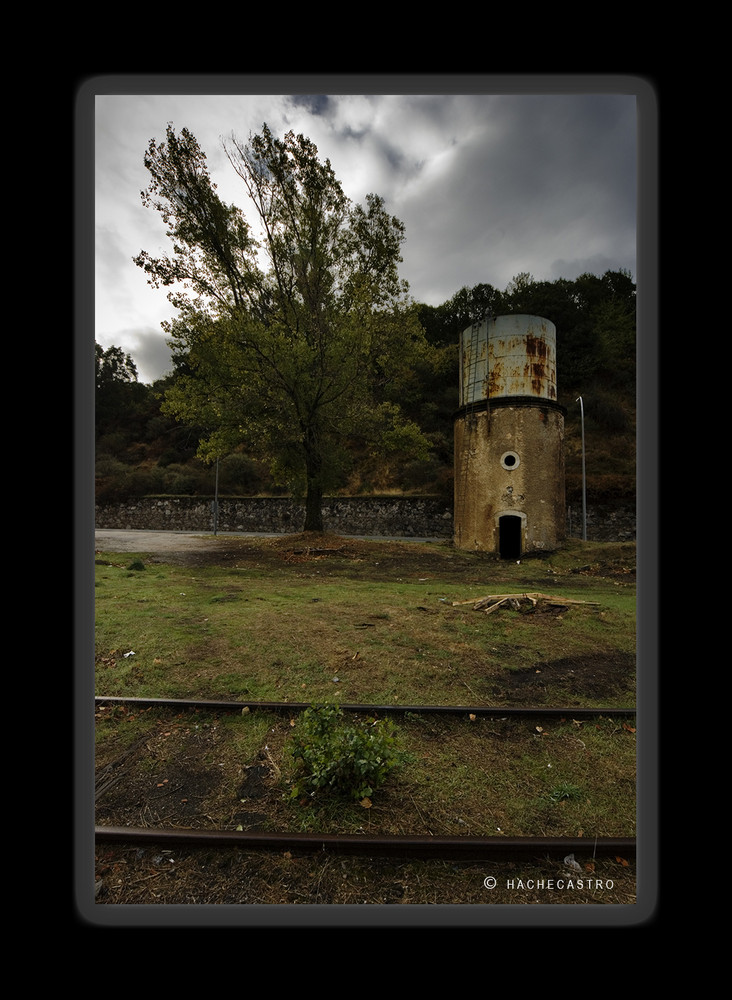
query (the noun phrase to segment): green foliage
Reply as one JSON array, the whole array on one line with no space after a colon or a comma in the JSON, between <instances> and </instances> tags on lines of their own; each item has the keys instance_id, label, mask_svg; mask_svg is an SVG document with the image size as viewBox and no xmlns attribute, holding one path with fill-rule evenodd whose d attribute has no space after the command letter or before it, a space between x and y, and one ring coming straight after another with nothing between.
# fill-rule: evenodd
<instances>
[{"instance_id":1,"label":"green foliage","mask_svg":"<svg viewBox=\"0 0 732 1000\"><path fill-rule=\"evenodd\" d=\"M214 490L214 477L212 471L199 462L184 465L175 463L167 466L161 463L153 466L142 465L136 466L126 464L108 455L101 455L97 458L95 473L95 498L98 503L116 503L144 496L157 495L189 496L211 494Z\"/></svg>"},{"instance_id":2,"label":"green foliage","mask_svg":"<svg viewBox=\"0 0 732 1000\"><path fill-rule=\"evenodd\" d=\"M165 396L164 412L202 429L199 456L209 463L244 443L250 453L267 458L276 481L287 483L295 496L305 496L307 530L322 530L321 504L325 488L332 488L343 474L346 455L340 443L370 409L397 397L424 345L423 333L398 272L404 225L386 212L382 198L369 193L365 206L352 206L327 160L322 162L312 141L291 132L278 140L266 126L244 146L233 136L224 149L243 184L263 239L257 243L240 209L221 202L206 170L205 155L187 129L177 135L169 124L165 143L150 142L145 162L152 178L142 202L161 213L173 245L173 257L153 258L143 250L135 259L154 286L169 286L178 317L168 325L178 375ZM410 443L423 447L417 428Z\"/></svg>"},{"instance_id":3,"label":"green foliage","mask_svg":"<svg viewBox=\"0 0 732 1000\"><path fill-rule=\"evenodd\" d=\"M442 305L435 307L423 305L419 307L419 316L424 328L429 343L441 347L456 345L463 330L482 319L488 312L498 316L504 309L504 296L490 285L481 283L471 288L464 286Z\"/></svg>"},{"instance_id":4,"label":"green foliage","mask_svg":"<svg viewBox=\"0 0 732 1000\"><path fill-rule=\"evenodd\" d=\"M519 274L510 282L502 299L501 310L510 313L526 313L543 316L552 321L557 329L557 366L561 384L570 393L587 388L589 381L609 378L631 392L635 369L635 286L628 272L607 272L601 277L586 273L573 280L537 281L528 273Z\"/></svg>"},{"instance_id":5,"label":"green foliage","mask_svg":"<svg viewBox=\"0 0 732 1000\"><path fill-rule=\"evenodd\" d=\"M219 459L219 488L222 495L289 494L301 500L311 492L315 507L319 491L358 493L416 491L452 495L453 421L458 402L458 339L461 331L487 313L529 312L548 317L557 327L559 402L566 407L567 497L572 498L581 473L579 394L583 395L589 484L595 498L633 495L634 487L636 363L635 284L625 271L538 282L529 274L518 274L502 293L486 283L462 288L441 306L410 305L405 296L392 301L389 310L372 306L370 331L361 331L356 317L364 313L365 275L347 282L340 280L328 286L328 307L319 326L308 327L296 271L288 277L294 305L279 312L298 320L294 331L278 320L273 291L266 322L246 324L240 317L258 313L253 304L241 313L189 304L168 327L175 353L175 373L149 387L136 381L133 361L118 348L96 348L97 388L96 399L97 501L113 502L152 493L207 495L213 491L213 470L203 465ZM399 292L394 253L397 257L402 224L388 218L378 198L371 198L365 207L345 215L354 230L342 247L367 267L364 245L358 242L372 225L394 266L383 287ZM308 347L308 329L328 331L329 345L318 359ZM204 270L195 271L189 254L187 266L205 288ZM174 274L159 262L161 284ZM262 274L262 296L275 271ZM207 222L201 218L198 229L183 229L191 239ZM331 176L321 163L320 184ZM313 194L317 186L311 177L305 186ZM339 311L347 303L352 313Z\"/></svg>"},{"instance_id":6,"label":"green foliage","mask_svg":"<svg viewBox=\"0 0 732 1000\"><path fill-rule=\"evenodd\" d=\"M588 394L585 412L588 429L594 426L600 432L612 434L619 434L624 432L628 429L629 423L628 414L616 396L599 389L596 390Z\"/></svg>"},{"instance_id":7,"label":"green foliage","mask_svg":"<svg viewBox=\"0 0 732 1000\"><path fill-rule=\"evenodd\" d=\"M242 495L256 494L266 488L267 484L266 470L249 456L238 451L225 456L220 462L219 475L219 493Z\"/></svg>"},{"instance_id":8,"label":"green foliage","mask_svg":"<svg viewBox=\"0 0 732 1000\"><path fill-rule=\"evenodd\" d=\"M117 432L122 432L124 439L128 439L129 425L135 423L134 416L145 396L145 387L138 383L136 367L131 357L114 345L105 351L99 344L95 342L95 427L97 438L113 435Z\"/></svg>"},{"instance_id":9,"label":"green foliage","mask_svg":"<svg viewBox=\"0 0 732 1000\"><path fill-rule=\"evenodd\" d=\"M95 480L95 498L98 503L116 503L132 498L144 496L161 492L163 483L163 469L135 467L124 465L115 473L114 464L107 459L102 459L98 464Z\"/></svg>"},{"instance_id":10,"label":"green foliage","mask_svg":"<svg viewBox=\"0 0 732 1000\"><path fill-rule=\"evenodd\" d=\"M369 719L358 723L345 723L340 707L331 704L309 706L304 712L293 739L291 753L296 765L296 772L290 794L295 799L305 795L313 797L318 793L327 792L353 800L360 800L373 794L403 757L399 750L395 728L390 721Z\"/></svg>"},{"instance_id":11,"label":"green foliage","mask_svg":"<svg viewBox=\"0 0 732 1000\"><path fill-rule=\"evenodd\" d=\"M124 353L120 347L112 346L105 351L99 344L95 342L95 376L97 389L103 388L115 383L137 382L137 370L133 360L130 355Z\"/></svg>"},{"instance_id":12,"label":"green foliage","mask_svg":"<svg viewBox=\"0 0 732 1000\"><path fill-rule=\"evenodd\" d=\"M159 491L169 495L180 496L194 495L203 492L211 492L214 486L213 478L209 470L204 471L200 466L196 468L178 463L171 463L166 467L159 486Z\"/></svg>"}]
</instances>

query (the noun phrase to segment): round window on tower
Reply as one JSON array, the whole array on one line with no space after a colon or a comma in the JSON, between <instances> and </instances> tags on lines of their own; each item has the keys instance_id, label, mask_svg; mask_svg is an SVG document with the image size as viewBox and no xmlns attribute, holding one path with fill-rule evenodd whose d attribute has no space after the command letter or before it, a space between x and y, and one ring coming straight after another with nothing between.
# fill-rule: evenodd
<instances>
[{"instance_id":1,"label":"round window on tower","mask_svg":"<svg viewBox=\"0 0 732 1000\"><path fill-rule=\"evenodd\" d=\"M516 469L520 463L519 455L512 451L508 451L502 455L500 461L503 468L509 471Z\"/></svg>"}]
</instances>

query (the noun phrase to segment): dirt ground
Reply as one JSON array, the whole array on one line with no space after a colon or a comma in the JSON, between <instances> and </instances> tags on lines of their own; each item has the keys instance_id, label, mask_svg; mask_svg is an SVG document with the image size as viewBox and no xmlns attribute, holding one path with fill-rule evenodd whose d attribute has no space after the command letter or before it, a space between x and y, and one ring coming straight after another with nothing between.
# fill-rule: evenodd
<instances>
[{"instance_id":1,"label":"dirt ground","mask_svg":"<svg viewBox=\"0 0 732 1000\"><path fill-rule=\"evenodd\" d=\"M231 907L248 922L249 907L286 907L282 922L300 924L303 918L291 908L333 905L364 908L398 905L436 908L472 906L490 909L528 903L538 914L574 903L633 908L636 901L635 857L597 857L589 840L586 852L569 860L537 850L536 855L500 856L490 860L411 860L407 858L357 856L294 850L249 851L235 847L224 848L98 843L94 853L94 901L97 907ZM97 823L108 826L190 828L277 829L283 808L271 750L242 769L233 798L222 774L218 783L200 762L206 754L218 750L216 727L196 732L187 719L162 718L136 747L122 746L96 762ZM96 550L150 553L152 559L203 565L243 558L251 542L244 536L209 537L183 533L96 531ZM512 675L511 700L517 705L534 703L535 685L549 681L558 691L608 697L635 665L627 658L597 656L591 670L576 671L572 662L556 662ZM387 793L362 822L367 831L397 835L449 830L448 818L437 809L427 817ZM264 548L257 542L256 557L280 566L283 558L298 558L297 540L276 537ZM443 554L434 553L435 569L458 576L467 569L458 553L447 565ZM271 746L285 738L288 721L286 717L273 727ZM166 761L158 781L150 781L155 762ZM422 551L419 565L424 571L431 556ZM445 918L449 926L461 920L452 912ZM109 720L108 710L97 708L97 717ZM392 545L392 558L399 559L399 545ZM436 733L446 723L430 723ZM359 547L359 540L348 540L349 547Z\"/></svg>"},{"instance_id":2,"label":"dirt ground","mask_svg":"<svg viewBox=\"0 0 732 1000\"><path fill-rule=\"evenodd\" d=\"M108 905L311 904L460 904L571 903L628 904L635 903L635 857L596 857L590 836L586 848L569 868L561 853L537 850L535 856L498 856L490 860L411 860L407 857L341 856L337 850L315 851L293 847L259 851L229 847L97 844L95 855L95 902ZM246 764L227 758L225 727L213 716L195 723L195 714L144 708L97 707L100 724L116 724L124 736L124 712L150 717L143 738L130 746L107 741L97 763L96 823L105 827L288 833L294 816L312 814L310 825L324 832L331 817L328 804L294 807L284 799L278 766L290 724L288 714L272 722L264 749ZM397 782L380 789L369 804L355 803L337 816L350 836L490 836L481 802L415 801L416 790ZM460 724L446 718L423 718L419 756L460 738L461 766L483 767L487 737L508 748L524 746L530 724L518 721L477 720L467 741L456 734ZM583 833L567 823L567 811L547 806L541 823L545 835L561 837ZM549 881L574 876L571 890ZM625 794L633 796L632 777ZM484 880L494 878L489 891ZM619 730L621 723L605 723Z\"/></svg>"}]
</instances>

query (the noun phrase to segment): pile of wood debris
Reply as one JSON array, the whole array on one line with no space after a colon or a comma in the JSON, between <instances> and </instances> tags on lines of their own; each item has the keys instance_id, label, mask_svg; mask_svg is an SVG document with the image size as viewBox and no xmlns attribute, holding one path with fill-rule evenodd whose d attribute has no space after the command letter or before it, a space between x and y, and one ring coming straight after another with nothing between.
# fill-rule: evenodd
<instances>
[{"instance_id":1,"label":"pile of wood debris","mask_svg":"<svg viewBox=\"0 0 732 1000\"><path fill-rule=\"evenodd\" d=\"M473 610L480 610L487 614L491 613L500 607L506 605L515 610L520 610L522 602L528 602L535 608L540 601L562 606L594 604L598 602L588 602L534 592L535 593L507 594L489 595L484 597L452 602L453 607L473 604Z\"/></svg>"}]
</instances>

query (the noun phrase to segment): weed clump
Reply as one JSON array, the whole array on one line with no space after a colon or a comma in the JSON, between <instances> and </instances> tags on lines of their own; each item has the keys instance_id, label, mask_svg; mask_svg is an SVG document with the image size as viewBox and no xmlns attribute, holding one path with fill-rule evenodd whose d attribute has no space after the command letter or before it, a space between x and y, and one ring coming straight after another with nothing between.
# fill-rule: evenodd
<instances>
[{"instance_id":1,"label":"weed clump","mask_svg":"<svg viewBox=\"0 0 732 1000\"><path fill-rule=\"evenodd\" d=\"M342 711L336 704L312 705L305 710L291 744L291 754L295 764L293 781L290 794L293 799L305 795L313 797L322 791L356 801L369 797L386 779L391 772L405 758L398 745L398 735L391 721L370 719L349 723L344 720Z\"/></svg>"},{"instance_id":2,"label":"weed clump","mask_svg":"<svg viewBox=\"0 0 732 1000\"><path fill-rule=\"evenodd\" d=\"M576 801L580 800L583 796L582 790L577 786L573 784L565 782L553 789L549 796L550 801L557 803L567 800Z\"/></svg>"}]
</instances>

